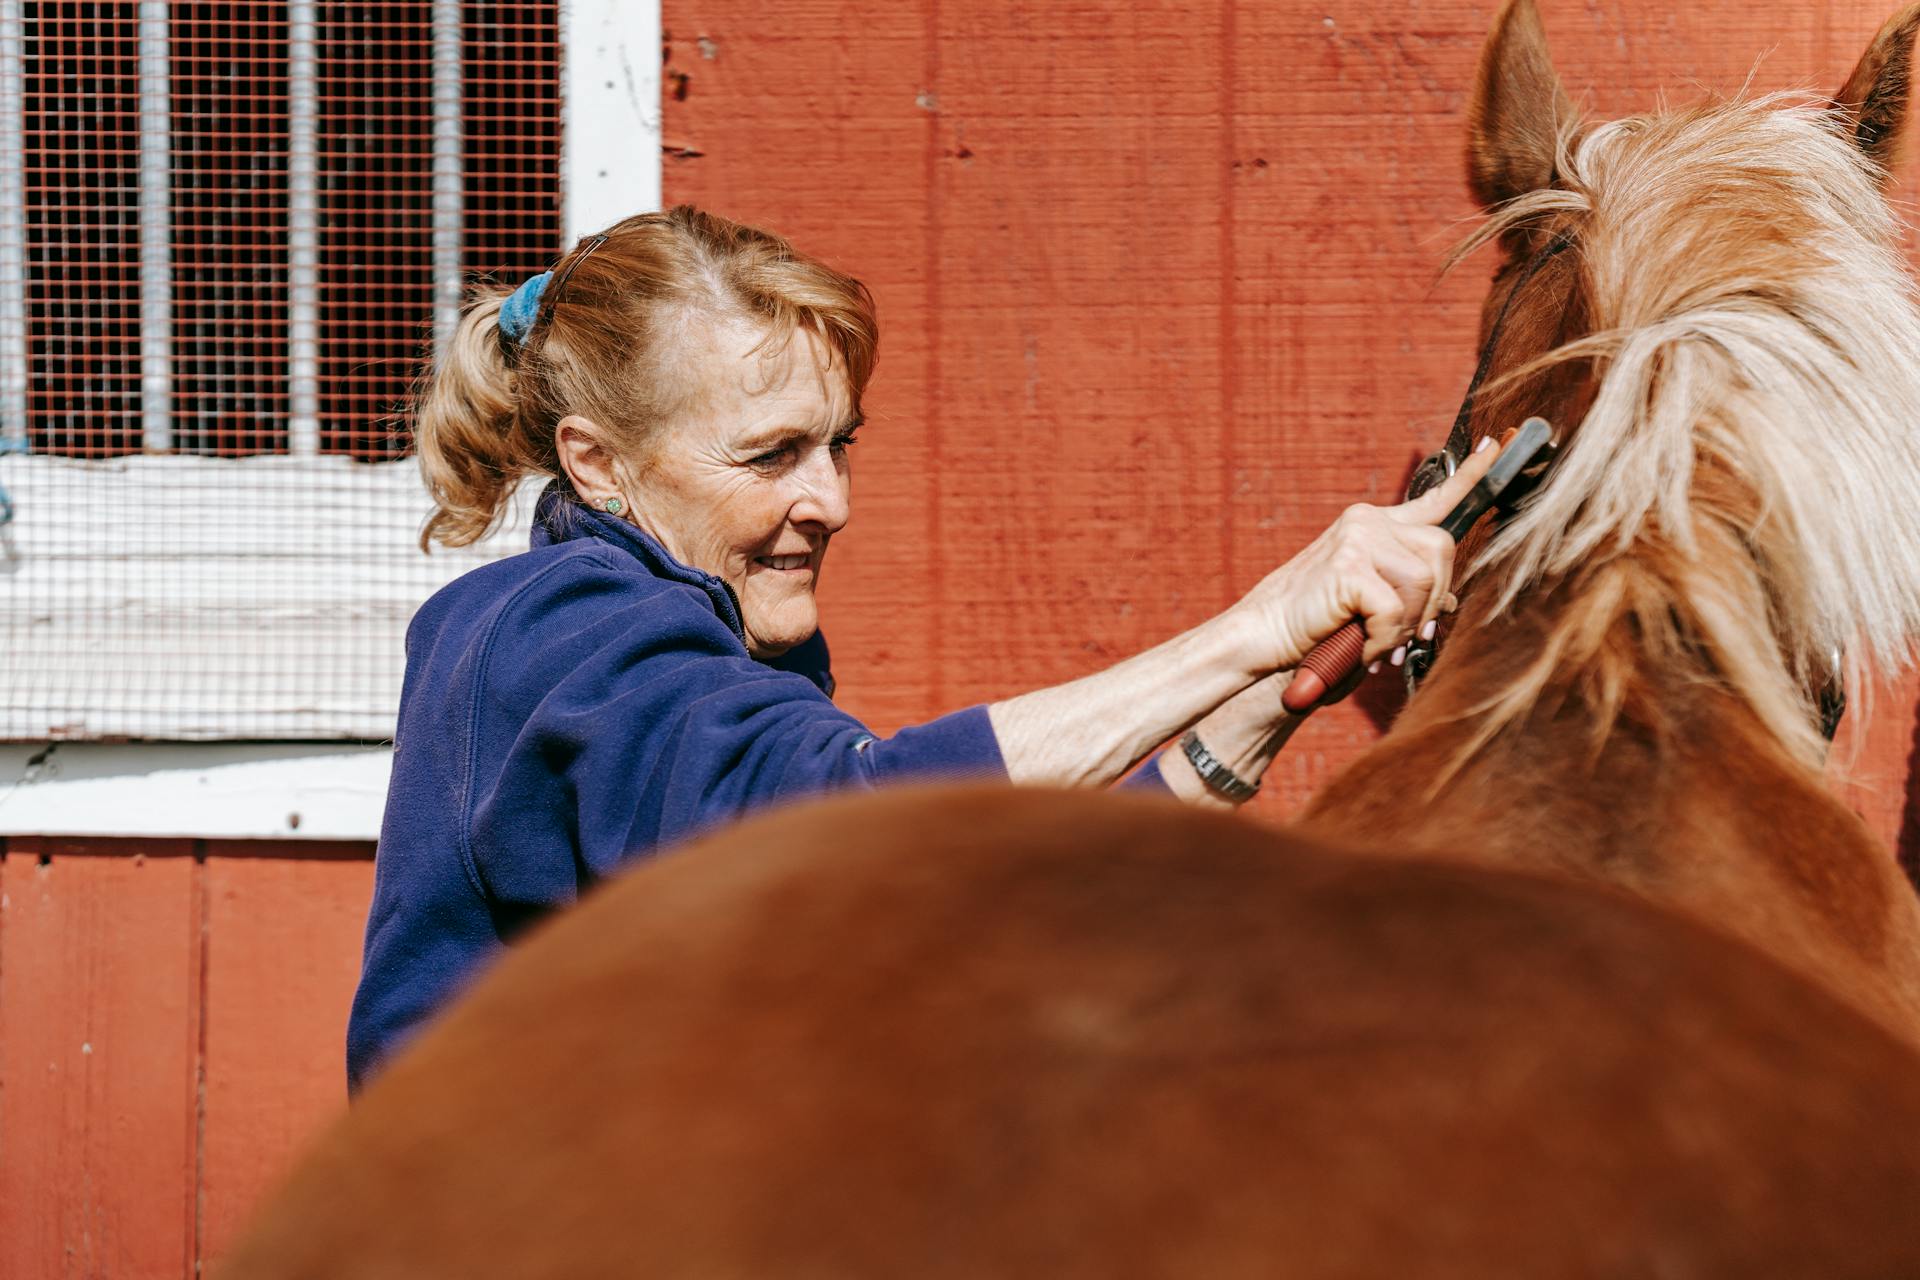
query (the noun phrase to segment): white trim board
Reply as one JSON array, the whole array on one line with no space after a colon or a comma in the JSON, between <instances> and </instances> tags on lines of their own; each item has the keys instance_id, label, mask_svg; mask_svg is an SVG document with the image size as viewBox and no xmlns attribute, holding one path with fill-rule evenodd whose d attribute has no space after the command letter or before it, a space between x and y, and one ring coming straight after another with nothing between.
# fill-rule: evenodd
<instances>
[{"instance_id":1,"label":"white trim board","mask_svg":"<svg viewBox=\"0 0 1920 1280\"><path fill-rule=\"evenodd\" d=\"M377 839L392 761L391 748L344 747L331 750L315 744L234 744L219 746L61 744L52 748L0 747L0 836L41 836L369 841Z\"/></svg>"},{"instance_id":2,"label":"white trim board","mask_svg":"<svg viewBox=\"0 0 1920 1280\"><path fill-rule=\"evenodd\" d=\"M563 61L563 218L566 247L629 216L661 207L661 14L659 0L562 0L560 14Z\"/></svg>"}]
</instances>

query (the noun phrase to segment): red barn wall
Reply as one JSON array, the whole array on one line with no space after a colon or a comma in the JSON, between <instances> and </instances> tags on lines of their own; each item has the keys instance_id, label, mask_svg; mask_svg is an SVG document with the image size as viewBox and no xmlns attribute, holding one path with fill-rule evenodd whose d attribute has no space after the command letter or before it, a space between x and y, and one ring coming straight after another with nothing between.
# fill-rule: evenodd
<instances>
[{"instance_id":1,"label":"red barn wall","mask_svg":"<svg viewBox=\"0 0 1920 1280\"><path fill-rule=\"evenodd\" d=\"M1461 113L1491 2L1008 4L666 0L665 193L778 229L869 282L881 306L883 353L856 462L856 521L838 543L823 591L844 704L882 729L1089 672L1205 619L1312 537L1348 502L1392 500L1414 458L1441 439L1470 367L1484 261L1437 282L1436 265L1473 212L1461 181ZM0 862L0 1275L185 1276L220 1249L294 1148L341 1105L342 1039L372 870L366 846L13 839ZM1760 87L1836 86L1888 10L1882 3L1591 6L1544 0L1545 20L1570 87L1603 114L1648 107L1660 92L1737 88L1755 68ZM1378 735L1396 702L1383 681L1368 695L1318 718L1279 762L1259 812L1277 821ZM1853 750L1852 798L1889 840L1903 836L1914 688L1883 690Z\"/></svg>"},{"instance_id":2,"label":"red barn wall","mask_svg":"<svg viewBox=\"0 0 1920 1280\"><path fill-rule=\"evenodd\" d=\"M1493 262L1483 256L1441 281L1436 268L1475 212L1463 184L1463 112L1493 0L1400 0L1394 3L997 3L823 4L813 0L668 0L664 193L771 227L868 282L880 305L881 359L855 464L855 513L822 583L842 703L883 728L1085 674L1202 621L1311 539L1348 503L1394 501L1414 460L1442 440L1474 362L1477 309ZM1568 88L1601 115L1743 85L1836 89L1893 6L1889 0L1770 7L1732 2L1586 5L1542 0L1542 14ZM1368 695L1319 716L1277 762L1260 812L1282 818L1374 739L1398 703L1384 679ZM1914 696L1905 687L1877 698L1870 740L1853 756L1862 811L1891 839L1902 819Z\"/></svg>"},{"instance_id":3,"label":"red barn wall","mask_svg":"<svg viewBox=\"0 0 1920 1280\"><path fill-rule=\"evenodd\" d=\"M14 839L0 841L0 1275L19 1280L45 1276L191 1277L199 1261L217 1256L292 1152L344 1104L344 1028L371 886L371 845L251 841Z\"/></svg>"}]
</instances>

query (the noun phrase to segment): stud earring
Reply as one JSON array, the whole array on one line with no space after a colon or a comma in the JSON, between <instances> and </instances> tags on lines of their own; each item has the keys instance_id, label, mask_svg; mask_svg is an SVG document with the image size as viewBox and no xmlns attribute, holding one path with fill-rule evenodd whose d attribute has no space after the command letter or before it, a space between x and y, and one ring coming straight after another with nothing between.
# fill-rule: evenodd
<instances>
[{"instance_id":1,"label":"stud earring","mask_svg":"<svg viewBox=\"0 0 1920 1280\"><path fill-rule=\"evenodd\" d=\"M623 505L621 500L617 497L609 497L603 502L604 510L610 514L617 515L621 512Z\"/></svg>"}]
</instances>

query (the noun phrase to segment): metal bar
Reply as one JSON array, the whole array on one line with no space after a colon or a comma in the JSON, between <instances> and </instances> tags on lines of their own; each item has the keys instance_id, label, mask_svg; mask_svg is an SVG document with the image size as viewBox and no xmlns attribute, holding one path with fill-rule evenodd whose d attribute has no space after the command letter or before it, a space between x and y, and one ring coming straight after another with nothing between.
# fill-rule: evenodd
<instances>
[{"instance_id":1,"label":"metal bar","mask_svg":"<svg viewBox=\"0 0 1920 1280\"><path fill-rule=\"evenodd\" d=\"M28 448L27 409L27 366L23 90L24 35L23 0L0 0L0 453L23 452Z\"/></svg>"},{"instance_id":2,"label":"metal bar","mask_svg":"<svg viewBox=\"0 0 1920 1280\"><path fill-rule=\"evenodd\" d=\"M463 163L463 4L458 0L435 0L432 9L432 100L433 106L432 217L433 338L436 364L441 359L458 326L462 297Z\"/></svg>"},{"instance_id":3,"label":"metal bar","mask_svg":"<svg viewBox=\"0 0 1920 1280\"><path fill-rule=\"evenodd\" d=\"M140 322L143 449L149 453L166 453L172 450L172 303L169 21L167 0L142 0L138 9L139 129Z\"/></svg>"},{"instance_id":4,"label":"metal bar","mask_svg":"<svg viewBox=\"0 0 1920 1280\"><path fill-rule=\"evenodd\" d=\"M659 0L563 0L560 12L563 71L563 151L564 233L567 245L631 215L661 207L661 13Z\"/></svg>"},{"instance_id":5,"label":"metal bar","mask_svg":"<svg viewBox=\"0 0 1920 1280\"><path fill-rule=\"evenodd\" d=\"M289 453L297 457L313 457L319 454L319 299L317 105L317 7L314 0L292 0L288 5L289 43L288 47L289 141L288 196L289 294Z\"/></svg>"}]
</instances>

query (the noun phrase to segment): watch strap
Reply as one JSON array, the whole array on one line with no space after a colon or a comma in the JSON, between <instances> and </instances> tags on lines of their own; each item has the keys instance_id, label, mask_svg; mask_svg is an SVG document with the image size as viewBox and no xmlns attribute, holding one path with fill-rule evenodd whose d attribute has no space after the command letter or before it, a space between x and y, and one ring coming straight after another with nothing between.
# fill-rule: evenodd
<instances>
[{"instance_id":1,"label":"watch strap","mask_svg":"<svg viewBox=\"0 0 1920 1280\"><path fill-rule=\"evenodd\" d=\"M1181 750L1204 784L1216 794L1236 804L1246 802L1258 793L1258 785L1248 783L1237 776L1202 744L1195 730L1189 729L1180 740Z\"/></svg>"}]
</instances>

